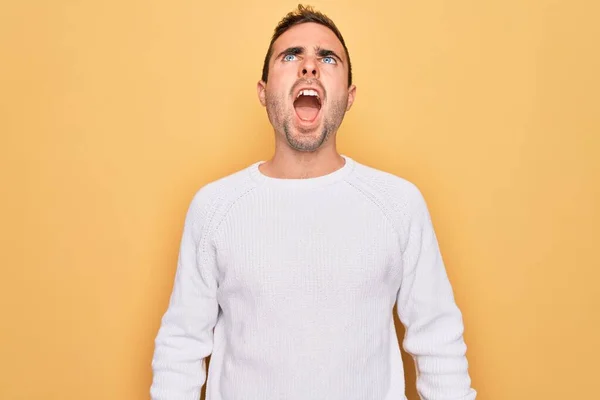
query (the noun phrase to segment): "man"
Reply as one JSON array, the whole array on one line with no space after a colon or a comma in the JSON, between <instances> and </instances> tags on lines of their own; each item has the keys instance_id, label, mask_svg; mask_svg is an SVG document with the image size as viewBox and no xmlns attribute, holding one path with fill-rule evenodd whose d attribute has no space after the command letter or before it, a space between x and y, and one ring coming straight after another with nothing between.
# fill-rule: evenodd
<instances>
[{"instance_id":1,"label":"man","mask_svg":"<svg viewBox=\"0 0 600 400\"><path fill-rule=\"evenodd\" d=\"M336 151L336 133L355 97L349 54L340 32L328 17L301 5L280 22L270 43L257 93L275 131L276 147L274 157L204 186L196 194L187 213L172 296L156 339L151 394L153 400L196 400L206 380L208 400L396 400L405 398L402 363L391 312L396 302L401 322L406 326L405 350L415 357L418 374L417 389L424 400L471 400L476 397L468 372L461 313L455 304L426 204L418 189L406 180L366 166ZM206 372L205 358L211 355L210 369Z\"/></svg>"}]
</instances>

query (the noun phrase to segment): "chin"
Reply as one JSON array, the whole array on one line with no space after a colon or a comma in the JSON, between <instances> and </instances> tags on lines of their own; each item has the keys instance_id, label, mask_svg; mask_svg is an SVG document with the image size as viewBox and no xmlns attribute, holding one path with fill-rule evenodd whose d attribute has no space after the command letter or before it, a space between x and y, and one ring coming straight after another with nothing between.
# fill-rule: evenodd
<instances>
[{"instance_id":1,"label":"chin","mask_svg":"<svg viewBox=\"0 0 600 400\"><path fill-rule=\"evenodd\" d=\"M318 150L325 142L328 136L326 131L319 126L319 127L308 130L304 129L293 129L291 132L289 129L285 129L286 139L290 147L298 151L309 152Z\"/></svg>"}]
</instances>

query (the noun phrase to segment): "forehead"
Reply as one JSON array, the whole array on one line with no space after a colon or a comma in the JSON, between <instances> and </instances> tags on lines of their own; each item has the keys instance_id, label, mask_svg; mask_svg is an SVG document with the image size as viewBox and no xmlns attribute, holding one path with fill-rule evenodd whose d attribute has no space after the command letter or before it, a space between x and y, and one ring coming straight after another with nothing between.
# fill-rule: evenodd
<instances>
[{"instance_id":1,"label":"forehead","mask_svg":"<svg viewBox=\"0 0 600 400\"><path fill-rule=\"evenodd\" d=\"M276 54L290 47L306 47L308 52L318 46L323 49L333 50L338 54L345 59L345 55L343 47L336 35L327 27L317 23L308 22L293 26L280 36L273 44L273 53Z\"/></svg>"}]
</instances>

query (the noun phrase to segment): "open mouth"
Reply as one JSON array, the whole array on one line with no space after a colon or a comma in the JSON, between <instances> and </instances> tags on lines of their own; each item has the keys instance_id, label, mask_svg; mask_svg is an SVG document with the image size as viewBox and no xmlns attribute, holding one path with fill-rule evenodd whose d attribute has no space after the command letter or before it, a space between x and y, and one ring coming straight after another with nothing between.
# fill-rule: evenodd
<instances>
[{"instance_id":1,"label":"open mouth","mask_svg":"<svg viewBox=\"0 0 600 400\"><path fill-rule=\"evenodd\" d=\"M303 89L305 90L300 90L294 102L294 107L298 116L301 121L308 122L313 122L318 115L321 108L321 100L317 91L309 89Z\"/></svg>"}]
</instances>

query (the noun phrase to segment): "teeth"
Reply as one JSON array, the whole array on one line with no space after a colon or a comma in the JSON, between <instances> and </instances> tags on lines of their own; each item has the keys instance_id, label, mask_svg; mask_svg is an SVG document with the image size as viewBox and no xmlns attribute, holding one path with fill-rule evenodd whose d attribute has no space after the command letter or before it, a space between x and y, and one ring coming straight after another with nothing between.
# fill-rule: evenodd
<instances>
[{"instance_id":1,"label":"teeth","mask_svg":"<svg viewBox=\"0 0 600 400\"><path fill-rule=\"evenodd\" d=\"M298 97L302 95L309 96L314 96L318 98L319 98L317 91L308 89L306 89L300 91L297 96Z\"/></svg>"}]
</instances>

